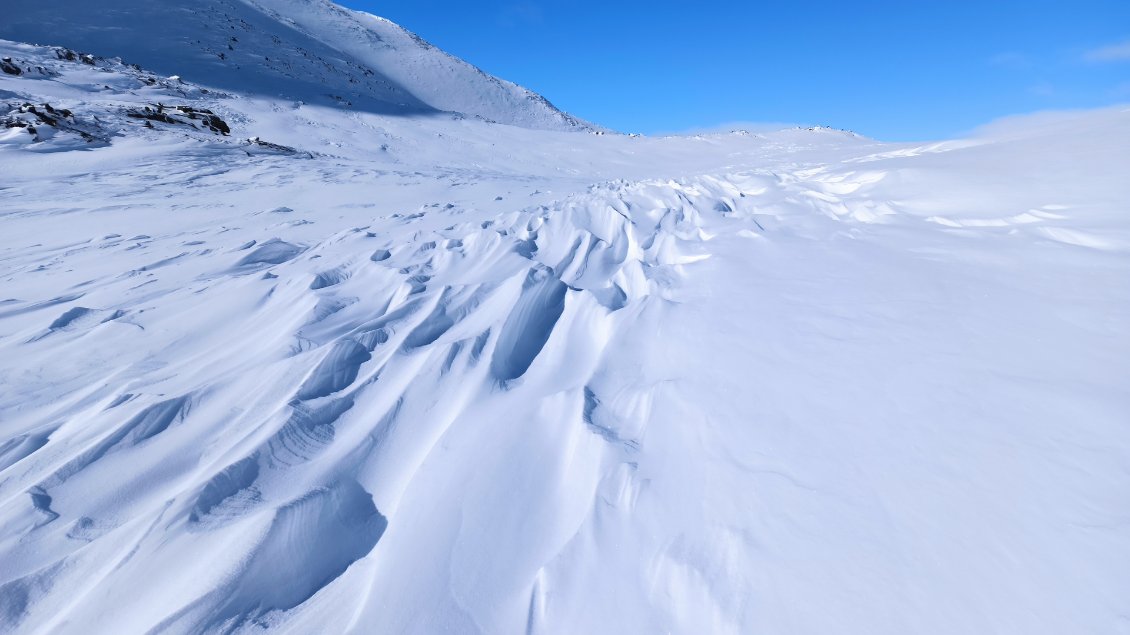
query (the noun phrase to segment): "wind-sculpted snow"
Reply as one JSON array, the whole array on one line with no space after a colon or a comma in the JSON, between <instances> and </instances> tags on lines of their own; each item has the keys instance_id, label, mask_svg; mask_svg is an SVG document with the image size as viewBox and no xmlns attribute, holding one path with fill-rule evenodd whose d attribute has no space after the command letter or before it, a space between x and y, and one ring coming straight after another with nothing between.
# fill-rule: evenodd
<instances>
[{"instance_id":1,"label":"wind-sculpted snow","mask_svg":"<svg viewBox=\"0 0 1130 635\"><path fill-rule=\"evenodd\" d=\"M355 380L361 365L371 359L370 352L362 345L351 339L339 339L330 349L323 360L301 386L297 395L298 399L308 400L324 396L339 391L348 386Z\"/></svg>"},{"instance_id":2,"label":"wind-sculpted snow","mask_svg":"<svg viewBox=\"0 0 1130 635\"><path fill-rule=\"evenodd\" d=\"M253 268L263 265L277 265L292 259L302 252L302 248L278 239L271 239L260 244L250 253L242 258L237 262L236 267L243 268Z\"/></svg>"},{"instance_id":3,"label":"wind-sculpted snow","mask_svg":"<svg viewBox=\"0 0 1130 635\"><path fill-rule=\"evenodd\" d=\"M274 611L291 609L305 602L321 588L340 576L350 565L370 551L378 542L388 523L374 506L371 497L353 480L317 489L282 507L276 512L265 534L251 552L232 580L158 626L158 630L178 630L184 622L197 623L196 630L223 632L249 623L255 624ZM296 551L295 544L307 546Z\"/></svg>"},{"instance_id":4,"label":"wind-sculpted snow","mask_svg":"<svg viewBox=\"0 0 1130 635\"><path fill-rule=\"evenodd\" d=\"M888 145L823 129L659 139L540 132L470 120L398 119L208 92L193 84L144 85L148 70L0 42L19 68L44 70L0 77L0 99L57 104L106 135L93 144L66 130L36 141L21 125L0 147L0 632L8 633L921 633L1117 633L1130 587L1130 538L1126 526L1130 343L1130 230L1126 222L1126 109L1099 111L956 142ZM232 134L123 114L173 95L224 118ZM296 152L246 152L260 133Z\"/></svg>"},{"instance_id":5,"label":"wind-sculpted snow","mask_svg":"<svg viewBox=\"0 0 1130 635\"><path fill-rule=\"evenodd\" d=\"M49 476L44 484L47 488L59 485L75 474L85 469L108 453L117 450L134 446L166 430L174 421L183 418L189 404L187 397L180 397L175 399L159 402L141 411L107 437L80 454Z\"/></svg>"},{"instance_id":6,"label":"wind-sculpted snow","mask_svg":"<svg viewBox=\"0 0 1130 635\"><path fill-rule=\"evenodd\" d=\"M48 524L102 524L92 541L136 541L132 549L175 549L164 544L241 544L268 510L277 509L264 538L230 552L230 561L243 563L233 579L167 610L151 627L194 630L241 628L301 605L373 549L387 522L354 479L388 461L401 462L413 452L391 454L398 445L419 443L420 425L404 426L405 410L432 409L431 399L410 388L435 381L459 394L480 383L481 396L444 403L446 426L479 401L503 400L506 392L537 394L560 369L593 367L607 335L621 309L634 305L641 312L653 295L680 278L677 256L700 238L683 226L674 237L652 209L635 221L615 208L624 206L618 186L512 214L502 223L461 223L401 245L375 260L365 256L384 232L343 232L307 249L277 238L237 244L238 261L217 279L214 268L203 264L191 295L206 306L227 304L235 283L250 315L217 325L230 344L205 344L209 334L197 327L183 335L200 342L182 349L191 357L208 354L207 372L167 369L164 380L146 374L144 357L133 363L143 384L154 379L190 386L192 396L160 401L133 395L122 401L109 383L75 403L29 422L32 429L62 421L63 432L22 434L5 441L5 491L16 494L23 483L34 483L21 505L18 495L6 507L15 528L26 513L36 536L53 544ZM84 557L75 548L31 552L8 582L10 594L31 584L51 597L81 582L64 574L37 579L42 566L77 567ZM88 469L99 475L98 489L110 493L117 473L139 491L114 506L113 521L83 499L79 483ZM169 529L137 535L125 529L147 507ZM345 261L314 276L334 284L298 284L296 272L345 255ZM77 306L49 325L51 331L69 327L92 309ZM38 621L33 604L10 610L11 625ZM93 436L78 423L93 418L107 421L105 436ZM160 443L176 423L182 430L178 438L140 455L143 444ZM98 464L118 454L131 456L112 470ZM659 282L648 280L643 268L670 270ZM390 394L397 397L385 417L373 417ZM251 448L242 459L225 459L241 447ZM651 255L637 245L668 245ZM114 425L111 419L132 411L125 423ZM35 461L46 444L51 460ZM203 258L231 258L221 249ZM558 260L559 244L568 244L567 254ZM178 293L171 288L142 298ZM675 189L665 203L679 204ZM245 278L252 269L268 275ZM162 475L142 480L148 470ZM122 307L126 316L141 308Z\"/></svg>"},{"instance_id":7,"label":"wind-sculpted snow","mask_svg":"<svg viewBox=\"0 0 1130 635\"><path fill-rule=\"evenodd\" d=\"M243 492L250 492L260 474L258 462L255 457L249 457L234 463L213 476L204 487L197 498L189 517L191 523L201 522L213 515L213 511Z\"/></svg>"},{"instance_id":8,"label":"wind-sculpted snow","mask_svg":"<svg viewBox=\"0 0 1130 635\"><path fill-rule=\"evenodd\" d=\"M564 309L567 286L548 271L532 269L523 285L522 294L502 327L500 338L491 361L492 373L500 380L516 379L525 373L545 345Z\"/></svg>"}]
</instances>

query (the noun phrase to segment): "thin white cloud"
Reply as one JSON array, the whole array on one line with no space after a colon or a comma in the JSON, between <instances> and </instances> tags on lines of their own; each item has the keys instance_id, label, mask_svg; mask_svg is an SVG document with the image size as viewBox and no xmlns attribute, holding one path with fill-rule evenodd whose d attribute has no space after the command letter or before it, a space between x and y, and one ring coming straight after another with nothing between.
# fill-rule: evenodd
<instances>
[{"instance_id":1,"label":"thin white cloud","mask_svg":"<svg viewBox=\"0 0 1130 635\"><path fill-rule=\"evenodd\" d=\"M1109 62L1130 61L1130 40L1094 49L1086 52L1083 57L1086 61L1095 62Z\"/></svg>"}]
</instances>

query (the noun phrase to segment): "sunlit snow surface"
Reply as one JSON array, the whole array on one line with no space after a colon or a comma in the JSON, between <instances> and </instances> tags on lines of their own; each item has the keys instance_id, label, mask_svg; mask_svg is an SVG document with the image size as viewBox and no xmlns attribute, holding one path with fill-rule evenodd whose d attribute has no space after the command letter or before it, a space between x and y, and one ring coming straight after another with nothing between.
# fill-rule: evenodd
<instances>
[{"instance_id":1,"label":"sunlit snow surface","mask_svg":"<svg viewBox=\"0 0 1130 635\"><path fill-rule=\"evenodd\" d=\"M66 107L93 142L65 130L0 129L0 633L280 632L295 633L1130 633L1130 334L1130 109L1011 121L957 142L889 145L825 129L658 139L525 129L441 114L398 117L212 90L103 60L93 65L60 60L52 49L0 42L0 55L45 72L0 76L0 103ZM178 123L145 126L126 112L156 102L211 109L232 126L228 137ZM246 142L252 136L294 152Z\"/></svg>"}]
</instances>

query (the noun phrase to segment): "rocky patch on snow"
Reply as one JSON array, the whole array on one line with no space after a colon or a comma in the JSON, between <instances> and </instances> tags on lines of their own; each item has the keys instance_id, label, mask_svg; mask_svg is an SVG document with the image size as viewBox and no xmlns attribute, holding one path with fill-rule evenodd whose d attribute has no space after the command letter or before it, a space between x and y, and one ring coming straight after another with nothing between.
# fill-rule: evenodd
<instances>
[{"instance_id":1,"label":"rocky patch on snow","mask_svg":"<svg viewBox=\"0 0 1130 635\"><path fill-rule=\"evenodd\" d=\"M108 141L108 137L93 124L80 122L70 110L65 108L55 108L50 103L34 104L29 103L15 104L0 104L0 127L6 131L0 133L0 142L19 140L30 142L41 142L51 138L60 133L76 137L89 144Z\"/></svg>"},{"instance_id":2,"label":"rocky patch on snow","mask_svg":"<svg viewBox=\"0 0 1130 635\"><path fill-rule=\"evenodd\" d=\"M157 122L176 125L187 125L197 129L197 122L202 128L217 134L226 136L230 134L231 130L227 123L209 109L186 106L166 106L159 103L154 105L127 111L127 117L146 121L148 126L152 127L151 122Z\"/></svg>"}]
</instances>

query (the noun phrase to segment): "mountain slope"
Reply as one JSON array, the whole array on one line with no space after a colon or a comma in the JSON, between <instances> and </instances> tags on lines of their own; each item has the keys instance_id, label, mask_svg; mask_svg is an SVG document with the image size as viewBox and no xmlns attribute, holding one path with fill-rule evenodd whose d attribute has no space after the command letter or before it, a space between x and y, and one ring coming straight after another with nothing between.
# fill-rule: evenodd
<instances>
[{"instance_id":1,"label":"mountain slope","mask_svg":"<svg viewBox=\"0 0 1130 635\"><path fill-rule=\"evenodd\" d=\"M437 111L454 112L507 124L542 129L589 129L589 125L560 112L543 98L523 88L491 76L435 48L392 23L367 14L346 10L326 0L171 0L163 3L140 0L110 0L94 3L46 3L16 0L5 5L0 38L66 47L106 57L116 56L164 75L176 75L199 84L237 93L288 98L385 114L424 114Z\"/></svg>"},{"instance_id":2,"label":"mountain slope","mask_svg":"<svg viewBox=\"0 0 1130 635\"><path fill-rule=\"evenodd\" d=\"M481 116L489 120L532 128L567 129L575 127L588 128L588 124L560 112L541 96L508 81L494 77L432 46L418 36L387 20L367 13L345 9L327 0L249 0L261 9L334 46L404 87L420 100L437 109Z\"/></svg>"}]
</instances>

